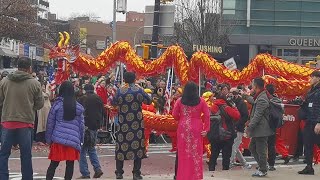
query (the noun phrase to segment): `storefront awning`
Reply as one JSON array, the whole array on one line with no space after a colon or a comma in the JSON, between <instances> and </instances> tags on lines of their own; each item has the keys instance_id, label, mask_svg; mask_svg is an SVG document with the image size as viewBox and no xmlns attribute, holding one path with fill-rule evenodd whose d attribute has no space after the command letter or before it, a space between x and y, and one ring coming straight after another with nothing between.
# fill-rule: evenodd
<instances>
[{"instance_id":1,"label":"storefront awning","mask_svg":"<svg viewBox=\"0 0 320 180\"><path fill-rule=\"evenodd\" d=\"M14 57L18 57L18 55L12 51L7 49L1 49L0 47L0 56L5 56Z\"/></svg>"}]
</instances>

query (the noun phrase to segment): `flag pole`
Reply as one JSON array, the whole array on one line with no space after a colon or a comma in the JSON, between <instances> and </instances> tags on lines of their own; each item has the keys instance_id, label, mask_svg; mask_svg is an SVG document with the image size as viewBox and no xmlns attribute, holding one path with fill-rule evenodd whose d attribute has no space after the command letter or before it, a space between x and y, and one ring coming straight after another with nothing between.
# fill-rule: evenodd
<instances>
[{"instance_id":1,"label":"flag pole","mask_svg":"<svg viewBox=\"0 0 320 180\"><path fill-rule=\"evenodd\" d=\"M167 98L166 101L166 105L165 108L166 106L165 110L167 111L164 111L168 113L170 109L167 109L171 106L167 105L168 102L169 104L169 99L170 93L170 89L169 92L168 91L170 84L171 86L171 79L170 81L171 71L172 70L171 67L168 71L167 81L166 84L166 88L164 92L165 93L167 93L168 92L168 96L167 95L166 98Z\"/></svg>"},{"instance_id":2,"label":"flag pole","mask_svg":"<svg viewBox=\"0 0 320 180\"><path fill-rule=\"evenodd\" d=\"M171 79L170 77L170 83L169 81L170 85L169 95L168 104L168 108L170 112L171 104L171 100L172 92L173 78L174 72L173 65L170 72Z\"/></svg>"},{"instance_id":3,"label":"flag pole","mask_svg":"<svg viewBox=\"0 0 320 180\"><path fill-rule=\"evenodd\" d=\"M201 96L201 70L199 66L199 96Z\"/></svg>"}]
</instances>

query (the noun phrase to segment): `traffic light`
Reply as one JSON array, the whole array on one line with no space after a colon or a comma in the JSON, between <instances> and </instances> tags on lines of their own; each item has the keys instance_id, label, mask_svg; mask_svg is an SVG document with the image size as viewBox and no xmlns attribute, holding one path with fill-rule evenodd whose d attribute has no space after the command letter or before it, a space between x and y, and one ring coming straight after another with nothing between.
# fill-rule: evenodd
<instances>
[{"instance_id":1,"label":"traffic light","mask_svg":"<svg viewBox=\"0 0 320 180\"><path fill-rule=\"evenodd\" d=\"M148 44L142 44L143 50L143 58L144 60L148 60L149 59L150 51L150 45Z\"/></svg>"},{"instance_id":2,"label":"traffic light","mask_svg":"<svg viewBox=\"0 0 320 180\"><path fill-rule=\"evenodd\" d=\"M317 62L313 61L309 61L308 64L307 62L305 66L310 67L314 67L314 69L317 65Z\"/></svg>"},{"instance_id":3,"label":"traffic light","mask_svg":"<svg viewBox=\"0 0 320 180\"><path fill-rule=\"evenodd\" d=\"M145 60L150 60L150 56L151 44L147 43L143 43L140 45L136 45L136 50L138 55L140 56ZM158 57L160 57L167 48L167 46L166 48L163 44L159 44L157 45L158 51Z\"/></svg>"}]
</instances>

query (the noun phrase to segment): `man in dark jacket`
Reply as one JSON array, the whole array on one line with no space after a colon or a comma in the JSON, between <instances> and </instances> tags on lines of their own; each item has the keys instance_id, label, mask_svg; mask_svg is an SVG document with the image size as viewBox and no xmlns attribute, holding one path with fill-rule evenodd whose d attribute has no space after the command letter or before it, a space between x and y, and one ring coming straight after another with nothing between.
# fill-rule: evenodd
<instances>
[{"instance_id":1,"label":"man in dark jacket","mask_svg":"<svg viewBox=\"0 0 320 180\"><path fill-rule=\"evenodd\" d=\"M310 83L312 87L310 91L308 93L305 99L305 102L302 104L301 109L299 113L300 118L305 119L306 119L306 122L303 135L304 135L305 154L306 158L307 166L303 170L298 172L299 174L303 174L314 175L314 170L312 166L313 160L313 146L316 144L320 144L320 71L315 70L311 75L311 81Z\"/></svg>"},{"instance_id":2,"label":"man in dark jacket","mask_svg":"<svg viewBox=\"0 0 320 180\"><path fill-rule=\"evenodd\" d=\"M259 170L251 176L258 177L263 177L267 175L267 153L268 149L267 145L268 137L272 135L273 133L269 125L269 112L270 114L269 105L270 107L269 101L266 90L264 88L264 80L261 78L255 78L252 85L255 94L254 98L254 102L250 116L250 122L247 129L247 133L251 138L251 142L249 148L256 161L257 161L259 166Z\"/></svg>"},{"instance_id":3,"label":"man in dark jacket","mask_svg":"<svg viewBox=\"0 0 320 180\"><path fill-rule=\"evenodd\" d=\"M100 97L94 93L94 86L90 84L86 84L84 87L86 94L79 100L85 109L85 114L84 112L85 119L86 133L90 134L89 138L92 143L87 144L85 142L81 150L79 165L81 174L82 174L81 179L90 179L90 173L88 169L88 166L86 157L87 153L94 169L95 173L93 178L99 178L103 175L97 154L96 147L95 149L95 144L97 136L97 131L102 123L105 116L105 110L104 105Z\"/></svg>"},{"instance_id":4,"label":"man in dark jacket","mask_svg":"<svg viewBox=\"0 0 320 180\"><path fill-rule=\"evenodd\" d=\"M8 159L11 153L11 149L14 144L18 144L20 146L22 173L22 179L33 179L32 156L32 139L35 116L35 111L41 109L44 104L44 99L40 82L33 78L31 74L31 60L27 58L20 58L18 62L18 70L4 78L0 83L0 107L2 107L2 115L1 119L2 129L2 133L0 155L0 179L9 179L8 163Z\"/></svg>"},{"instance_id":5,"label":"man in dark jacket","mask_svg":"<svg viewBox=\"0 0 320 180\"><path fill-rule=\"evenodd\" d=\"M242 140L244 132L246 122L248 121L249 115L247 106L244 100L241 96L239 90L235 88L233 88L230 90L232 99L240 113L240 119L235 125L235 129L237 133L237 137L234 139L234 143L232 149L231 161L230 163L231 167L236 165L235 158L237 158L240 162L243 167L247 169L251 169L253 167L248 163L247 163L239 149L239 147L242 142Z\"/></svg>"}]
</instances>

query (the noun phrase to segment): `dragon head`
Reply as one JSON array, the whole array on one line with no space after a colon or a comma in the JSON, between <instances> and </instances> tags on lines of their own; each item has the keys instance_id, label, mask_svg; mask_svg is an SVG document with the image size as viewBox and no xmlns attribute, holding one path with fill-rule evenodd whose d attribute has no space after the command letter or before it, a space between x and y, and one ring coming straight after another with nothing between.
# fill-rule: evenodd
<instances>
[{"instance_id":1,"label":"dragon head","mask_svg":"<svg viewBox=\"0 0 320 180\"><path fill-rule=\"evenodd\" d=\"M60 39L58 44L57 45L53 47L49 47L50 51L49 55L50 57L50 59L59 60L64 60L70 63L73 63L79 55L80 51L80 50L79 46L70 46L69 44L70 40L70 36L68 32L62 32L64 33L59 32Z\"/></svg>"}]
</instances>

